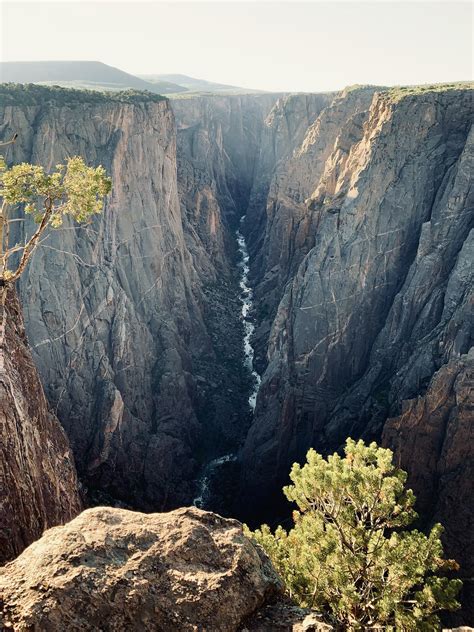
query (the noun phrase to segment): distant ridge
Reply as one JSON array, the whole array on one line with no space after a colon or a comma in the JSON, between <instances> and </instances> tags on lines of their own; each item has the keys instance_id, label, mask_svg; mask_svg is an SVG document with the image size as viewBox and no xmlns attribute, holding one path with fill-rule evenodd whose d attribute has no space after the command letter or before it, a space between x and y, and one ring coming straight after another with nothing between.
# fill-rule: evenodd
<instances>
[{"instance_id":1,"label":"distant ridge","mask_svg":"<svg viewBox=\"0 0 474 632\"><path fill-rule=\"evenodd\" d=\"M55 85L66 88L84 89L100 91L124 91L130 89L177 97L184 96L193 96L197 94L238 94L261 93L262 91L225 84L217 83L180 74L164 74L134 75L98 61L19 61L17 62L0 62L0 83L7 83Z\"/></svg>"},{"instance_id":2,"label":"distant ridge","mask_svg":"<svg viewBox=\"0 0 474 632\"><path fill-rule=\"evenodd\" d=\"M123 90L131 88L137 90L147 90L154 93L165 94L187 91L186 89L176 84L165 81L151 82L98 61L47 61L27 62L0 62L0 82L7 83L38 83L59 85L65 87L85 88L99 90Z\"/></svg>"},{"instance_id":3,"label":"distant ridge","mask_svg":"<svg viewBox=\"0 0 474 632\"><path fill-rule=\"evenodd\" d=\"M190 92L228 93L235 92L258 93L263 91L251 89L247 89L237 86L212 82L205 80L196 78L181 74L140 74L139 77L151 83L169 82L177 84Z\"/></svg>"}]
</instances>

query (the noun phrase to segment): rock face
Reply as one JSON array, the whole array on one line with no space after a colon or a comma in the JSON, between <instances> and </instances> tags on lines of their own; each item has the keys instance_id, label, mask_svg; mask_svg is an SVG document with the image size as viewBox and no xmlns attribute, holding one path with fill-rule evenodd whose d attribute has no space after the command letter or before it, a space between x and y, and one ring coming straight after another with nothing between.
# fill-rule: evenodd
<instances>
[{"instance_id":1,"label":"rock face","mask_svg":"<svg viewBox=\"0 0 474 632\"><path fill-rule=\"evenodd\" d=\"M288 598L284 598L268 605L262 608L249 618L242 627L241 632L329 632L334 629L331 625L324 623L320 614L311 610L302 608L291 602Z\"/></svg>"},{"instance_id":2,"label":"rock face","mask_svg":"<svg viewBox=\"0 0 474 632\"><path fill-rule=\"evenodd\" d=\"M252 267L257 311L258 330L254 342L257 352L257 364L261 372L266 368L270 329L286 284L294 277L303 258L315 244L318 227L317 217L308 212L307 201L314 189L314 183L318 181L336 142L341 143L345 128L349 128L347 146L359 135L374 92L374 88L365 88L337 94L309 95L293 95L279 101L266 120L267 137L262 141L260 171L256 176L246 220L245 227L249 240L253 263Z\"/></svg>"},{"instance_id":3,"label":"rock face","mask_svg":"<svg viewBox=\"0 0 474 632\"><path fill-rule=\"evenodd\" d=\"M424 395L403 402L401 416L387 420L384 427L382 439L384 445L394 450L399 463L409 473L408 485L417 491L417 508L425 522L441 522L445 527L444 539L450 555L461 563L460 575L464 580L464 599L468 621L474 621L474 587L471 579L474 574L474 543L469 535L474 532L474 499L472 491L474 476L473 446L474 442L474 353L471 347L470 353L459 357L442 366L432 377Z\"/></svg>"},{"instance_id":4,"label":"rock face","mask_svg":"<svg viewBox=\"0 0 474 632\"><path fill-rule=\"evenodd\" d=\"M13 105L0 109L3 133L18 132L18 139L7 159L12 162L31 161L49 168L69 155L80 154L91 164L102 163L113 178L113 191L102 216L83 229L69 225L49 236L39 248L19 287L32 352L48 397L71 440L80 476L89 488L144 509L162 509L189 503L194 495L194 482L207 460L237 447L246 433L249 413L247 402L250 381L243 363L242 326L238 314L237 282L231 262L233 241L228 215L236 214L236 203L232 201L241 179L237 169L250 171L269 97L257 103L251 116L244 113L243 98L209 101L207 118L200 118L206 101L190 106L180 118L178 136L169 102L124 103L109 101L64 105L51 99L36 106ZM245 157L233 153L246 147ZM17 238L21 240L23 228L17 228Z\"/></svg>"},{"instance_id":5,"label":"rock face","mask_svg":"<svg viewBox=\"0 0 474 632\"><path fill-rule=\"evenodd\" d=\"M10 289L5 298L5 326L0 329L0 498L0 564L13 558L34 540L40 537L45 529L68 521L81 511L81 502L73 457L65 433L56 417L49 409L26 339L20 307L15 293Z\"/></svg>"},{"instance_id":6,"label":"rock face","mask_svg":"<svg viewBox=\"0 0 474 632\"><path fill-rule=\"evenodd\" d=\"M314 180L309 188L307 170L303 170L305 203L298 192L296 232L308 225L312 243L304 239L296 271L285 286L269 338L268 365L262 380L255 418L246 441L244 453L245 490L266 503L269 491L280 489L294 460L302 460L310 444L324 451L336 449L347 436L380 437L384 420L397 412L403 400L417 395L434 373L451 358L468 352L472 333L471 299L472 278L468 262L472 254L472 192L469 186L473 136L469 134L471 91L448 91L440 94L428 92L398 100L389 93L375 94L371 100L360 97L353 115L354 100L323 167L314 161ZM296 159L304 161L305 152L315 149L307 137Z\"/></svg>"},{"instance_id":7,"label":"rock face","mask_svg":"<svg viewBox=\"0 0 474 632\"><path fill-rule=\"evenodd\" d=\"M169 632L173 630L194 631L231 632L238 629L241 622L269 600L281 594L282 586L266 555L244 536L240 523L193 508L181 509L168 513L147 515L123 510L99 507L85 511L67 525L49 530L19 557L0 571L0 588L3 607L3 624L19 631L33 629L49 631L70 630L105 630L109 631L142 630Z\"/></svg>"},{"instance_id":8,"label":"rock face","mask_svg":"<svg viewBox=\"0 0 474 632\"><path fill-rule=\"evenodd\" d=\"M334 137L330 135L331 150L317 148L324 130L316 122L286 168L293 176L281 191L277 177L272 184L273 198L266 203L266 242L278 245L262 252L263 263L254 275L262 288L271 286L270 301L262 318L276 310L268 340L268 353L254 420L243 450L242 496L256 499L262 518L288 511L279 490L285 484L292 462L303 460L309 445L327 453L340 447L347 436L380 440L386 420L391 417L384 440L395 448L396 458L412 473L411 482L426 520L441 519L447 530L445 542L448 555L456 556L466 574L472 573L473 554L461 531L472 531L470 501L462 508L462 496L472 494L472 472L469 465L474 459L472 436L472 376L473 305L474 201L470 179L473 167L472 90L428 91L400 98L391 92L341 96L334 101L340 114L345 100L348 109ZM324 157L324 165L306 158L307 152ZM268 213L277 204L279 211L274 220ZM415 440L423 449L410 453ZM406 441L396 439L398 428ZM330 106L318 119L329 116ZM281 288L281 301L273 307ZM287 244L296 244L288 254Z\"/></svg>"},{"instance_id":9,"label":"rock face","mask_svg":"<svg viewBox=\"0 0 474 632\"><path fill-rule=\"evenodd\" d=\"M237 255L235 231L248 200L258 159L264 119L276 99L272 94L259 96L206 97L172 101L177 131L177 169L178 189L185 239L202 283L205 309L204 320L214 351L213 355L202 354L194 360L193 372L199 376L198 388L202 392L203 412L209 421L202 425L199 450L207 455L208 461L234 451L244 439L250 421L249 394L252 380L243 360L243 333L236 261Z\"/></svg>"},{"instance_id":10,"label":"rock face","mask_svg":"<svg viewBox=\"0 0 474 632\"><path fill-rule=\"evenodd\" d=\"M469 389L450 379L456 370L468 375L474 327L472 318L473 198L470 176L473 167L472 90L462 88L399 93L376 87L356 87L337 94L206 97L179 101L154 103L9 106L0 112L4 133L19 132L12 159L54 164L68 154L80 153L91 163L103 163L114 179L115 189L102 218L83 230L67 228L44 242L20 287L28 334L48 398L71 439L81 476L89 486L143 509L157 510L191 502L196 482L206 463L237 451L244 440L240 461L231 463L234 479L241 467L239 515L256 522L278 516L285 505L280 491L294 460L301 461L310 445L326 453L339 448L347 436L385 440L413 475L411 480L427 521L441 517L453 539L453 554L468 570L473 556L457 534L458 501L450 486L468 490L470 471L460 464L470 457L468 413ZM251 381L243 368L235 255L235 228L244 213L257 327L253 344L262 381L252 426L247 401ZM425 445L424 457L412 458L392 428ZM433 407L442 383L441 412L422 414L421 407Z\"/></svg>"},{"instance_id":11,"label":"rock face","mask_svg":"<svg viewBox=\"0 0 474 632\"><path fill-rule=\"evenodd\" d=\"M54 102L30 107L6 107L2 113L4 125L20 134L10 159L14 162L25 160L51 167L68 155L81 154L90 164L102 163L113 178L114 188L102 216L86 228L67 226L51 234L36 253L19 287L32 354L44 382L47 394L71 440L80 476L92 487L144 507L183 503L191 493L190 482L197 467L192 448L201 427L195 411L195 387L191 375L192 355L211 353L200 307L200 287L185 242L177 193L174 121L167 101L130 104L110 102L63 106Z\"/></svg>"},{"instance_id":12,"label":"rock face","mask_svg":"<svg viewBox=\"0 0 474 632\"><path fill-rule=\"evenodd\" d=\"M174 115L167 100L126 103L107 99L87 101L87 95L63 104L54 93L37 105L10 105L0 109L3 133L18 132L18 139L7 157L10 162L30 161L49 168L69 155L81 154L89 164L103 164L113 178L114 189L101 217L83 229L69 225L53 233L42 243L19 287L29 340L47 395L71 441L80 476L90 490L146 510L169 508L189 503L195 494L195 482L207 461L236 450L245 437L251 416L247 402L252 380L244 364L237 277L235 229L251 198L253 206L279 158L287 155L331 96L305 95L283 98L273 110L277 95L267 95L203 98L174 102ZM15 237L20 240L28 226L17 224Z\"/></svg>"}]
</instances>

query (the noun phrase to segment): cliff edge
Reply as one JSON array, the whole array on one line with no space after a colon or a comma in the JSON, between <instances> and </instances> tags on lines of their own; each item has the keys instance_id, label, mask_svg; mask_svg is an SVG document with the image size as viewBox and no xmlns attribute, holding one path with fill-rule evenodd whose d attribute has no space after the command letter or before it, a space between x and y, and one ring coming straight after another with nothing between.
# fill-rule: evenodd
<instances>
[{"instance_id":1,"label":"cliff edge","mask_svg":"<svg viewBox=\"0 0 474 632\"><path fill-rule=\"evenodd\" d=\"M33 541L40 537L45 529L68 521L80 512L82 507L73 457L65 433L55 415L50 412L27 342L21 310L14 289L8 289L5 296L4 324L0 326L0 498L0 562L4 562L16 556Z\"/></svg>"}]
</instances>

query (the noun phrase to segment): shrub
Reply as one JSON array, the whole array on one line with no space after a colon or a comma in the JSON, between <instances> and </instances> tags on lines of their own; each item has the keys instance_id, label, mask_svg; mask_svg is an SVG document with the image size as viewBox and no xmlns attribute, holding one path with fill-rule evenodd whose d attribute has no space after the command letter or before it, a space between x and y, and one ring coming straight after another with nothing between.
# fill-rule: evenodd
<instances>
[{"instance_id":1,"label":"shrub","mask_svg":"<svg viewBox=\"0 0 474 632\"><path fill-rule=\"evenodd\" d=\"M293 484L283 489L287 498L297 504L298 510L293 513L294 527L288 532L279 526L274 533L265 525L250 534L265 549L284 580L290 595L303 606L318 608L330 622L347 630L434 630L439 622L437 614L440 610L451 610L460 606L455 599L462 582L437 575L440 571L458 568L454 560L444 560L440 536L443 528L437 523L428 535L407 528L417 517L414 510L415 496L411 490L405 489L406 473L392 465L392 452L373 443L369 445L347 439L344 458L336 454L325 459L313 449L309 450L304 467L294 464L290 476Z\"/></svg>"}]
</instances>

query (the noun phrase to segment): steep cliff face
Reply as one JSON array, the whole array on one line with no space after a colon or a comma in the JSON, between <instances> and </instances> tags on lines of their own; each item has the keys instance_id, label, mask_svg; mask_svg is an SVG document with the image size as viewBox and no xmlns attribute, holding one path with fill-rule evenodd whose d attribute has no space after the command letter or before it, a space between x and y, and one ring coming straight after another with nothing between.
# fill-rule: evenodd
<instances>
[{"instance_id":1,"label":"steep cliff face","mask_svg":"<svg viewBox=\"0 0 474 632\"><path fill-rule=\"evenodd\" d=\"M347 150L351 143L360 137L363 122L366 116L375 88L369 87L345 91L339 94L292 95L281 100L276 104L266 121L266 135L263 140L260 154L259 169L256 175L245 226L251 248L253 280L255 288L257 331L254 342L257 354L257 365L261 373L265 367L270 328L287 282L293 278L303 257L314 245L318 227L317 216L308 212L307 199L311 195L337 140L339 154Z\"/></svg>"},{"instance_id":2,"label":"steep cliff face","mask_svg":"<svg viewBox=\"0 0 474 632\"><path fill-rule=\"evenodd\" d=\"M19 289L32 351L50 401L70 437L81 477L91 491L98 490L140 508L157 509L188 504L194 496L196 479L203 464L215 456L237 448L248 430L250 377L243 361L242 324L239 318L238 280L235 270L235 227L250 191L264 117L275 101L275 96L196 99L175 103L178 132L169 102L164 100L127 103L105 98L87 103L87 96L61 104L53 95L36 106L8 106L1 109L2 133L18 132L19 137L7 159L12 162L31 161L49 167L76 153L92 164L102 163L113 178L114 189L101 217L85 228L69 225L49 235L39 247ZM18 223L16 238L29 228Z\"/></svg>"},{"instance_id":3,"label":"steep cliff face","mask_svg":"<svg viewBox=\"0 0 474 632\"><path fill-rule=\"evenodd\" d=\"M268 250L268 226L276 213L272 193L286 177L285 162L290 162L294 152L300 145L310 127L323 109L329 105L335 94L327 94L303 94L287 95L278 99L265 119L253 181L247 208L244 228L253 262L255 280L260 280L272 266L267 264Z\"/></svg>"},{"instance_id":4,"label":"steep cliff face","mask_svg":"<svg viewBox=\"0 0 474 632\"><path fill-rule=\"evenodd\" d=\"M81 475L90 486L142 507L159 507L190 502L193 479L198 468L196 446L203 421L198 418L199 394L193 374L193 359L214 353L202 316L203 297L201 284L185 241L176 181L176 140L173 115L166 100L155 103L109 103L60 106L53 103L32 107L6 107L2 114L4 128L19 133L11 161L29 160L50 167L68 155L81 154L90 164L102 163L113 177L114 189L102 217L83 229L69 225L51 234L37 251L20 287L30 344L48 396L70 438Z\"/></svg>"},{"instance_id":5,"label":"steep cliff face","mask_svg":"<svg viewBox=\"0 0 474 632\"><path fill-rule=\"evenodd\" d=\"M226 97L205 97L176 100L172 102L177 124L178 146L178 182L181 202L201 237L209 246L209 233L218 232L219 222L235 227L247 207L251 190L254 183L256 170L260 168L262 136L265 132L264 119L275 103L277 95L263 95ZM214 250L217 261L222 254Z\"/></svg>"},{"instance_id":6,"label":"steep cliff face","mask_svg":"<svg viewBox=\"0 0 474 632\"><path fill-rule=\"evenodd\" d=\"M236 439L243 441L250 422L249 393L251 386L251 377L243 357L243 329L240 317L239 282L237 263L237 248L235 231L246 208L258 158L264 119L277 97L270 95L257 96L207 97L172 101L177 126L177 169L178 187L185 237L194 265L203 281L203 292L206 298L204 318L215 352L214 356L202 354L194 363L194 372L207 378L198 383L204 394L204 410L222 426L219 434L211 423L204 426L200 440L201 448L210 459L236 450ZM219 444L216 438L220 434L224 438ZM225 440L234 437L234 443Z\"/></svg>"},{"instance_id":7,"label":"steep cliff face","mask_svg":"<svg viewBox=\"0 0 474 632\"><path fill-rule=\"evenodd\" d=\"M257 331L254 339L259 371L264 373L254 418L242 451L241 498L253 500L250 507L240 507L247 518L260 519L278 515L281 489L293 460L302 460L310 444L324 451L337 449L348 435L380 439L387 419L384 441L394 447L402 465L414 473L412 481L428 520L439 515L449 524L452 472L467 486L469 471L457 464L446 439L456 424L459 444L466 441L468 423L455 422L467 387L458 392L448 378L460 362L468 373L473 330L472 313L473 202L470 181L474 141L470 129L472 91L460 89L403 94L367 87L320 95L211 97L136 104L114 103L5 108L1 113L5 135L12 129L20 133L12 158L52 165L68 154L81 153L89 162L105 164L114 179L115 189L102 218L84 229L68 227L45 240L20 288L30 341L48 396L71 439L82 476L90 486L144 509L161 509L191 502L196 478L206 462L238 449L251 421L247 400L250 383L243 361L235 235L239 217L246 214L243 230L249 247ZM394 428L404 436L430 435L423 482ZM441 428L427 432L420 406L432 406L442 371L447 371ZM425 484L440 496L439 506L424 489Z\"/></svg>"},{"instance_id":8,"label":"steep cliff face","mask_svg":"<svg viewBox=\"0 0 474 632\"><path fill-rule=\"evenodd\" d=\"M399 101L386 92L374 96L369 113L352 115L342 129L323 167L315 165L314 189L305 206L305 222L312 226L313 247L303 257L281 300L269 340L268 366L263 379L255 420L248 436L244 456L247 485L255 481L271 481L269 487L278 488L295 459L301 460L309 444L332 450L348 435L376 437L390 411L395 412L401 401L418 393L422 383L453 354L466 353L470 345L469 293L472 281L465 262L470 253L469 231L472 224L472 194L469 187L469 165L472 158L472 138L469 134L471 96L467 90L409 96Z\"/></svg>"},{"instance_id":9,"label":"steep cliff face","mask_svg":"<svg viewBox=\"0 0 474 632\"><path fill-rule=\"evenodd\" d=\"M472 490L474 471L473 445L474 441L474 355L472 347L468 354L456 354L433 375L424 394L416 398L402 402L402 413L397 417L388 419L384 426L382 443L395 451L397 461L408 473L408 485L417 491L417 508L424 523L441 522L445 528L444 538L449 554L460 562L460 576L464 579L463 598L465 606L465 617L474 622L474 587L472 579L474 572L474 544L470 536L474 531L474 501Z\"/></svg>"},{"instance_id":10,"label":"steep cliff face","mask_svg":"<svg viewBox=\"0 0 474 632\"><path fill-rule=\"evenodd\" d=\"M425 519L440 519L447 526L447 554L456 555L467 573L472 566L472 553L463 544L459 529L469 529L469 500L465 512L459 509L460 498L471 485L472 473L466 464L472 460L472 389L469 380L472 375L473 285L472 275L474 200L470 182L474 152L471 125L472 92L466 89L440 92L428 91L400 98L392 92L375 93L369 108L347 117L323 166L314 163L314 180L301 188L308 199L295 209L297 234L303 224L310 226L311 242L305 241L295 274L287 281L269 337L268 366L263 377L255 417L243 450L243 487L246 495L257 499L263 515L277 513L283 499L278 494L293 461L302 461L309 445L326 452L337 449L347 436L381 439L384 422L390 417L384 436L385 443L392 446L401 465L407 469ZM307 138L299 151L303 156L309 145Z\"/></svg>"},{"instance_id":11,"label":"steep cliff face","mask_svg":"<svg viewBox=\"0 0 474 632\"><path fill-rule=\"evenodd\" d=\"M50 411L28 347L20 307L15 293L10 290L5 298L4 324L0 329L0 498L0 563L4 563L17 555L34 540L39 538L45 529L68 521L80 512L82 507L73 458L65 433L56 417Z\"/></svg>"}]
</instances>

